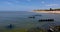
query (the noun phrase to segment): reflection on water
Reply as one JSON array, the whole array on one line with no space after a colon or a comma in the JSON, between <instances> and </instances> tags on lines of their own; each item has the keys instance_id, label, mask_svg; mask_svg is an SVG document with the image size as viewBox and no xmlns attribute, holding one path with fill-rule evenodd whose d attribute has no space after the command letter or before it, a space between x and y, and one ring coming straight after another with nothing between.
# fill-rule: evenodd
<instances>
[{"instance_id":1,"label":"reflection on water","mask_svg":"<svg viewBox=\"0 0 60 32\"><path fill-rule=\"evenodd\" d=\"M56 24L59 24L60 22L59 21L60 21L60 14L44 14L44 13L33 13L31 12L31 13L30 12L0 12L0 26L1 28L0 29L2 28L5 28L5 26L9 25L9 24L12 24L15 25L15 29L17 29L20 28L21 29L21 28L25 28L27 29L32 27L37 27L37 26L40 26L40 27L45 25L46 26L46 24L49 24L49 23L56 23ZM51 18L55 20L54 22L38 22L39 19L49 19ZM32 19L32 18L27 18L31 16L38 14L43 16L36 16L36 18L35 19ZM59 22L59 23L58 22Z\"/></svg>"}]
</instances>

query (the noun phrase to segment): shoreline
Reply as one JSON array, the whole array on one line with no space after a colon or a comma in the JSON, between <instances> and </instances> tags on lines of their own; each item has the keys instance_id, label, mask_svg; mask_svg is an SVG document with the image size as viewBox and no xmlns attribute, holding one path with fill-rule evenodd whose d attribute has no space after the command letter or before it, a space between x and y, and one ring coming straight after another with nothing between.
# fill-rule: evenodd
<instances>
[{"instance_id":1,"label":"shoreline","mask_svg":"<svg viewBox=\"0 0 60 32\"><path fill-rule=\"evenodd\" d=\"M39 13L60 13L60 11L34 11L32 12Z\"/></svg>"}]
</instances>

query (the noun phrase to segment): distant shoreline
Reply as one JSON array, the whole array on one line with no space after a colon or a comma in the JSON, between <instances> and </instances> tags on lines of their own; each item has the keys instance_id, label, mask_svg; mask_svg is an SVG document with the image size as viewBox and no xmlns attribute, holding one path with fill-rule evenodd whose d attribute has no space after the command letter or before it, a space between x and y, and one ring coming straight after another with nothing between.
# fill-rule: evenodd
<instances>
[{"instance_id":1,"label":"distant shoreline","mask_svg":"<svg viewBox=\"0 0 60 32\"><path fill-rule=\"evenodd\" d=\"M39 13L60 13L60 11L34 11L32 12Z\"/></svg>"}]
</instances>

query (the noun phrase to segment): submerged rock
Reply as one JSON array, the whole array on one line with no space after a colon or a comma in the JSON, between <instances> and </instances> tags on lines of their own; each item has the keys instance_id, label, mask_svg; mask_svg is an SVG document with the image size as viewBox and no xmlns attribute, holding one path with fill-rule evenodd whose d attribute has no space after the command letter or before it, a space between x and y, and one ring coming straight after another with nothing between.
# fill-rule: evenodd
<instances>
[{"instance_id":1,"label":"submerged rock","mask_svg":"<svg viewBox=\"0 0 60 32\"><path fill-rule=\"evenodd\" d=\"M34 15L37 16L43 16L41 15Z\"/></svg>"},{"instance_id":2,"label":"submerged rock","mask_svg":"<svg viewBox=\"0 0 60 32\"><path fill-rule=\"evenodd\" d=\"M10 23L9 25L5 27L8 29L13 29L15 27L11 24Z\"/></svg>"},{"instance_id":3,"label":"submerged rock","mask_svg":"<svg viewBox=\"0 0 60 32\"><path fill-rule=\"evenodd\" d=\"M35 16L31 16L33 17L28 17L31 18L35 18Z\"/></svg>"},{"instance_id":4,"label":"submerged rock","mask_svg":"<svg viewBox=\"0 0 60 32\"><path fill-rule=\"evenodd\" d=\"M42 22L46 22L44 21L48 22L46 21L50 22L48 21L54 21L54 19L42 19L37 21Z\"/></svg>"}]
</instances>

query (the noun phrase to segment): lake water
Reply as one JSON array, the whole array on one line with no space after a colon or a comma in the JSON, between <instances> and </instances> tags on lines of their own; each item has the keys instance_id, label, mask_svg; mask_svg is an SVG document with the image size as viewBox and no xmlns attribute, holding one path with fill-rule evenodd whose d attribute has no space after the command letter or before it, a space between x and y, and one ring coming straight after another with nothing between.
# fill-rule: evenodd
<instances>
[{"instance_id":1,"label":"lake water","mask_svg":"<svg viewBox=\"0 0 60 32\"><path fill-rule=\"evenodd\" d=\"M0 28L6 28L4 27L10 24L12 24L16 27L14 28L26 28L26 29L39 26L42 27L40 26L45 26L50 23L55 23L59 25L60 21L60 14L53 14L49 13L51 14L47 13L38 13L28 12L16 11L4 11L6 12L2 11L0 13ZM39 19L51 19L49 18L56 20L53 22L38 22ZM36 16L36 18L35 19L29 18L27 18L34 15L38 15L36 14L41 15L43 16Z\"/></svg>"}]
</instances>

